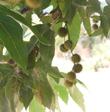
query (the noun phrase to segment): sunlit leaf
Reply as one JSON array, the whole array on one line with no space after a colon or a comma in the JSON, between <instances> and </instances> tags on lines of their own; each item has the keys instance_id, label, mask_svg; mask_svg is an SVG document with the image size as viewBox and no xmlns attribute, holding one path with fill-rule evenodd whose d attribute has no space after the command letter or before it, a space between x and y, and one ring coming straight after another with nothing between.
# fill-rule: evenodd
<instances>
[{"instance_id":1,"label":"sunlit leaf","mask_svg":"<svg viewBox=\"0 0 110 112\"><path fill-rule=\"evenodd\" d=\"M69 37L73 44L73 48L72 46L73 49L76 45L78 41L80 33L81 19L79 13L76 13L76 14L73 19L72 22L73 23L68 24Z\"/></svg>"},{"instance_id":2,"label":"sunlit leaf","mask_svg":"<svg viewBox=\"0 0 110 112\"><path fill-rule=\"evenodd\" d=\"M85 112L85 107L83 95L80 91L75 85L70 91L70 94L74 101L79 105L81 109Z\"/></svg>"},{"instance_id":3,"label":"sunlit leaf","mask_svg":"<svg viewBox=\"0 0 110 112\"><path fill-rule=\"evenodd\" d=\"M36 97L34 97L29 107L29 112L38 112L36 111L41 112L45 112L45 110L43 106L37 101L38 100L34 98Z\"/></svg>"},{"instance_id":4,"label":"sunlit leaf","mask_svg":"<svg viewBox=\"0 0 110 112\"><path fill-rule=\"evenodd\" d=\"M67 103L68 99L68 93L65 87L60 85L56 85L55 88L58 93L58 94L65 103Z\"/></svg>"},{"instance_id":5,"label":"sunlit leaf","mask_svg":"<svg viewBox=\"0 0 110 112\"><path fill-rule=\"evenodd\" d=\"M79 13L81 17L82 21L86 31L87 31L88 35L92 34L91 33L91 26L90 19L88 15L86 10L83 8L79 8Z\"/></svg>"}]
</instances>

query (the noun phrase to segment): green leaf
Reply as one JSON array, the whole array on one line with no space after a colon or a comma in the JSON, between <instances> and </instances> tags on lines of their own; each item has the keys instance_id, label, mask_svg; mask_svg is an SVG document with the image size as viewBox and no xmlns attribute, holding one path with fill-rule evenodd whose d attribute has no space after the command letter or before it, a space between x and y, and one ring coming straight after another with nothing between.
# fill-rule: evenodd
<instances>
[{"instance_id":1,"label":"green leaf","mask_svg":"<svg viewBox=\"0 0 110 112\"><path fill-rule=\"evenodd\" d=\"M105 6L103 10L103 14L101 16L101 24L103 31L104 35L107 36L108 36L108 33L110 29L110 15L109 10L110 12L110 6Z\"/></svg>"},{"instance_id":2,"label":"green leaf","mask_svg":"<svg viewBox=\"0 0 110 112\"><path fill-rule=\"evenodd\" d=\"M47 79L48 78L44 78L42 81L41 79L39 83L38 96L40 96L41 103L45 106L49 108L52 106L53 98L54 98L54 94L52 89Z\"/></svg>"},{"instance_id":3,"label":"green leaf","mask_svg":"<svg viewBox=\"0 0 110 112\"><path fill-rule=\"evenodd\" d=\"M40 52L42 61L46 63L51 65L54 54L54 49L55 51L54 43L53 46L46 46L42 44L40 44L39 50Z\"/></svg>"},{"instance_id":4,"label":"green leaf","mask_svg":"<svg viewBox=\"0 0 110 112\"><path fill-rule=\"evenodd\" d=\"M91 33L91 29L90 18L89 17L85 17L87 18L83 19L83 24L89 36Z\"/></svg>"},{"instance_id":5,"label":"green leaf","mask_svg":"<svg viewBox=\"0 0 110 112\"><path fill-rule=\"evenodd\" d=\"M10 66L7 64L0 64L0 89L4 87L5 87L6 83L7 83L9 78L14 74L14 69Z\"/></svg>"},{"instance_id":6,"label":"green leaf","mask_svg":"<svg viewBox=\"0 0 110 112\"><path fill-rule=\"evenodd\" d=\"M51 37L53 37L53 33L50 29L48 25L45 24L43 25L30 26L32 25L28 23L30 22L26 22L28 21L22 16L17 13L16 13L13 11L12 11L4 6L2 5L0 5L0 15L9 15L13 17L15 17L13 18L22 23L31 29L31 31L35 34L36 38L38 38L41 43L45 45L50 45ZM43 33L44 34L41 34L41 30Z\"/></svg>"},{"instance_id":7,"label":"green leaf","mask_svg":"<svg viewBox=\"0 0 110 112\"><path fill-rule=\"evenodd\" d=\"M38 41L38 39L33 35L30 40L29 42L25 42L25 44L27 48L27 54L29 55L33 49L36 45Z\"/></svg>"},{"instance_id":8,"label":"green leaf","mask_svg":"<svg viewBox=\"0 0 110 112\"><path fill-rule=\"evenodd\" d=\"M50 75L51 76L57 78L63 78L63 77L57 67L49 67L48 65L48 72Z\"/></svg>"},{"instance_id":9,"label":"green leaf","mask_svg":"<svg viewBox=\"0 0 110 112\"><path fill-rule=\"evenodd\" d=\"M75 80L85 88L87 89L87 87L81 80L77 79Z\"/></svg>"},{"instance_id":10,"label":"green leaf","mask_svg":"<svg viewBox=\"0 0 110 112\"><path fill-rule=\"evenodd\" d=\"M58 85L55 85L54 89L55 87L55 89L58 93L58 94L65 103L67 103L68 99L68 93L65 87L57 84Z\"/></svg>"},{"instance_id":11,"label":"green leaf","mask_svg":"<svg viewBox=\"0 0 110 112\"><path fill-rule=\"evenodd\" d=\"M36 65L36 68L38 72L36 75L38 76L37 81L37 86L36 84L37 88L38 92L37 91L38 95L37 93L38 99L40 99L40 100L43 105L49 108L51 107L53 102L54 96L53 90L52 89L47 79L47 75L48 69L47 67L48 65L40 60L39 59ZM40 98L39 97L40 95Z\"/></svg>"},{"instance_id":12,"label":"green leaf","mask_svg":"<svg viewBox=\"0 0 110 112\"><path fill-rule=\"evenodd\" d=\"M53 8L56 8L58 6L57 1L58 0L51 0L51 3L49 4L53 5Z\"/></svg>"},{"instance_id":13,"label":"green leaf","mask_svg":"<svg viewBox=\"0 0 110 112\"><path fill-rule=\"evenodd\" d=\"M19 14L11 10L4 6L0 4L0 16L1 14L4 15L9 15L13 17L20 22L22 22L24 25L29 26L30 26L23 16L22 16Z\"/></svg>"},{"instance_id":14,"label":"green leaf","mask_svg":"<svg viewBox=\"0 0 110 112\"><path fill-rule=\"evenodd\" d=\"M41 16L40 20L44 23L52 23L52 18L49 14L49 16L42 15L44 16Z\"/></svg>"},{"instance_id":15,"label":"green leaf","mask_svg":"<svg viewBox=\"0 0 110 112\"><path fill-rule=\"evenodd\" d=\"M79 13L82 19L83 23L84 26L86 31L87 31L88 35L92 34L91 33L91 26L90 19L88 15L86 10L83 8L79 8Z\"/></svg>"},{"instance_id":16,"label":"green leaf","mask_svg":"<svg viewBox=\"0 0 110 112\"><path fill-rule=\"evenodd\" d=\"M29 106L29 112L37 112L35 111L41 112L45 112L45 110L43 106L34 98L36 97L34 97L30 105Z\"/></svg>"},{"instance_id":17,"label":"green leaf","mask_svg":"<svg viewBox=\"0 0 110 112\"><path fill-rule=\"evenodd\" d=\"M106 15L101 15L101 25L103 32L106 37L108 36L108 33L110 29L109 21Z\"/></svg>"},{"instance_id":18,"label":"green leaf","mask_svg":"<svg viewBox=\"0 0 110 112\"><path fill-rule=\"evenodd\" d=\"M90 15L95 12L101 13L101 9L99 0L88 0L88 4L87 11Z\"/></svg>"},{"instance_id":19,"label":"green leaf","mask_svg":"<svg viewBox=\"0 0 110 112\"><path fill-rule=\"evenodd\" d=\"M9 76L13 75L14 71L12 67L10 65L6 64L0 64L0 77L1 75L4 76L8 76L11 77Z\"/></svg>"},{"instance_id":20,"label":"green leaf","mask_svg":"<svg viewBox=\"0 0 110 112\"><path fill-rule=\"evenodd\" d=\"M31 70L32 69L34 68L36 59L36 50L34 48L28 56L28 64L27 69Z\"/></svg>"},{"instance_id":21,"label":"green leaf","mask_svg":"<svg viewBox=\"0 0 110 112\"><path fill-rule=\"evenodd\" d=\"M0 16L0 38L4 43L5 46L14 60L23 68L26 68L27 64L27 55L26 48L23 42L22 37L22 29L18 23L13 19L11 17L5 16Z\"/></svg>"},{"instance_id":22,"label":"green leaf","mask_svg":"<svg viewBox=\"0 0 110 112\"><path fill-rule=\"evenodd\" d=\"M34 80L32 75L31 74L29 75L25 74L21 74L20 80L23 85L24 87L24 85L28 87L29 88L33 88L34 86Z\"/></svg>"},{"instance_id":23,"label":"green leaf","mask_svg":"<svg viewBox=\"0 0 110 112\"><path fill-rule=\"evenodd\" d=\"M109 10L110 12L110 6L108 5L109 6L105 6L103 10L103 14L106 15L109 21L109 25L110 23L110 15Z\"/></svg>"},{"instance_id":24,"label":"green leaf","mask_svg":"<svg viewBox=\"0 0 110 112\"><path fill-rule=\"evenodd\" d=\"M63 18L64 17L65 17L68 11L71 4L71 0L67 1L68 0L59 0L58 2L60 10L61 10Z\"/></svg>"},{"instance_id":25,"label":"green leaf","mask_svg":"<svg viewBox=\"0 0 110 112\"><path fill-rule=\"evenodd\" d=\"M41 44L48 46L54 45L53 44L54 36L54 32L51 30L49 25L47 24L40 24L35 26L34 27L33 25L32 30L34 33L38 38ZM42 33L41 34L41 32L42 32Z\"/></svg>"},{"instance_id":26,"label":"green leaf","mask_svg":"<svg viewBox=\"0 0 110 112\"><path fill-rule=\"evenodd\" d=\"M46 44L46 41L48 41L48 45L50 46L45 45L41 43L40 43L39 47L39 51L41 56L41 59L43 62L51 65L52 60L54 55L55 45L55 38L53 32L50 30L48 30L47 27L43 27L43 25L40 30L39 28L39 33L41 29L42 32L45 28L44 34L43 31L41 35L43 36L41 36L42 40L43 38ZM47 29L47 31L45 30Z\"/></svg>"},{"instance_id":27,"label":"green leaf","mask_svg":"<svg viewBox=\"0 0 110 112\"><path fill-rule=\"evenodd\" d=\"M52 28L56 34L57 34L60 27L62 27L62 22L57 22L59 23L54 24Z\"/></svg>"},{"instance_id":28,"label":"green leaf","mask_svg":"<svg viewBox=\"0 0 110 112\"><path fill-rule=\"evenodd\" d=\"M24 85L21 85L19 92L19 96L20 100L24 105L25 108L27 108L31 102L31 101L33 98L33 96L32 89L27 86L23 84Z\"/></svg>"},{"instance_id":29,"label":"green leaf","mask_svg":"<svg viewBox=\"0 0 110 112\"><path fill-rule=\"evenodd\" d=\"M31 14L32 16L32 11L28 11L30 12L27 12L25 18L27 22L31 25L32 23L32 18Z\"/></svg>"},{"instance_id":30,"label":"green leaf","mask_svg":"<svg viewBox=\"0 0 110 112\"><path fill-rule=\"evenodd\" d=\"M52 77L48 76L48 78L49 82L55 93L59 93L56 95L60 96L61 100L62 99L66 104L68 100L69 95L68 97L68 92L66 88L63 86L57 83L56 82Z\"/></svg>"},{"instance_id":31,"label":"green leaf","mask_svg":"<svg viewBox=\"0 0 110 112\"><path fill-rule=\"evenodd\" d=\"M73 50L76 45L79 38L80 33L81 19L79 13L77 12L73 19L71 24L68 24L69 37L73 44L73 48L72 46Z\"/></svg>"},{"instance_id":32,"label":"green leaf","mask_svg":"<svg viewBox=\"0 0 110 112\"><path fill-rule=\"evenodd\" d=\"M33 68L35 65L36 58L38 55L39 49L37 45L38 39L34 36L32 36L30 40L30 41L25 43L27 47L28 59L28 64L27 69L33 69Z\"/></svg>"},{"instance_id":33,"label":"green leaf","mask_svg":"<svg viewBox=\"0 0 110 112\"><path fill-rule=\"evenodd\" d=\"M63 19L69 23L71 23L72 20L76 12L76 8L72 2L72 0L66 1L68 0L60 0L59 2L58 0L60 10L61 10L63 18L65 18Z\"/></svg>"},{"instance_id":34,"label":"green leaf","mask_svg":"<svg viewBox=\"0 0 110 112\"><path fill-rule=\"evenodd\" d=\"M51 0L41 0L42 6L43 9L48 7L50 4Z\"/></svg>"},{"instance_id":35,"label":"green leaf","mask_svg":"<svg viewBox=\"0 0 110 112\"><path fill-rule=\"evenodd\" d=\"M81 109L85 112L85 107L83 95L80 91L75 85L70 91L70 94L74 101L78 104Z\"/></svg>"}]
</instances>

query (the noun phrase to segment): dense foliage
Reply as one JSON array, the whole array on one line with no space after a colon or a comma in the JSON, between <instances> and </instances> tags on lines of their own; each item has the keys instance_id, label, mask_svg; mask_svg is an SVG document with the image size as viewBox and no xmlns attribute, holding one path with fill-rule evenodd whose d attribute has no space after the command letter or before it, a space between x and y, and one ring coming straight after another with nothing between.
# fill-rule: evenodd
<instances>
[{"instance_id":1,"label":"dense foliage","mask_svg":"<svg viewBox=\"0 0 110 112\"><path fill-rule=\"evenodd\" d=\"M80 36L81 27L82 23L86 31L90 38L93 36L102 35L108 37L110 26L110 15L109 10L110 12L109 0L107 0L107 5L102 8L100 2L97 0L0 0L0 112L19 112L22 107L21 101L25 108L30 107L30 112L35 112L33 108L39 107L39 112L44 110L44 106L54 110L56 108L58 108L57 102L57 98L59 95L66 104L69 96L69 93L76 103L85 111L84 102L83 96L77 87L75 83L79 83L83 85L83 83L77 79L76 74L82 71L82 66L80 63L81 58L78 54L74 54L74 49L77 43ZM58 34L60 38L64 38L64 39L59 47L62 52L66 52L71 51L71 59L73 63L73 69L68 73L61 73L57 67L52 67L52 61L54 56L55 50L55 38ZM39 19L39 23L33 23L32 18L32 14L36 14L40 20ZM27 29L31 33L31 37L27 34L26 36ZM49 5L53 7L53 9L48 9ZM33 106L36 102L36 106L34 107Z\"/></svg>"}]
</instances>

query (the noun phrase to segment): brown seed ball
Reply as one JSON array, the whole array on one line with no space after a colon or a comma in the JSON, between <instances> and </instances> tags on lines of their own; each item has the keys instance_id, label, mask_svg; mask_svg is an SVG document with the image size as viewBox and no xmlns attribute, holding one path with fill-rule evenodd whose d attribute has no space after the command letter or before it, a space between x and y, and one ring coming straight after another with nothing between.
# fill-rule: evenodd
<instances>
[{"instance_id":1,"label":"brown seed ball","mask_svg":"<svg viewBox=\"0 0 110 112\"><path fill-rule=\"evenodd\" d=\"M60 46L60 50L63 52L67 52L69 50L65 48L64 44L61 44Z\"/></svg>"},{"instance_id":2,"label":"brown seed ball","mask_svg":"<svg viewBox=\"0 0 110 112\"><path fill-rule=\"evenodd\" d=\"M29 7L25 7L21 9L20 12L21 14L25 14L31 10Z\"/></svg>"},{"instance_id":3,"label":"brown seed ball","mask_svg":"<svg viewBox=\"0 0 110 112\"><path fill-rule=\"evenodd\" d=\"M12 65L16 63L15 62L13 59L9 59L8 62L8 64Z\"/></svg>"},{"instance_id":4,"label":"brown seed ball","mask_svg":"<svg viewBox=\"0 0 110 112\"><path fill-rule=\"evenodd\" d=\"M72 48L72 42L70 40L66 40L64 44L65 48L69 50L70 49Z\"/></svg>"},{"instance_id":5,"label":"brown seed ball","mask_svg":"<svg viewBox=\"0 0 110 112\"><path fill-rule=\"evenodd\" d=\"M9 59L7 63L11 66L14 67L18 66L17 65L16 63L13 59Z\"/></svg>"},{"instance_id":6,"label":"brown seed ball","mask_svg":"<svg viewBox=\"0 0 110 112\"><path fill-rule=\"evenodd\" d=\"M65 80L64 85L69 88L70 87L74 86L73 85L73 82L71 82L67 80Z\"/></svg>"},{"instance_id":7,"label":"brown seed ball","mask_svg":"<svg viewBox=\"0 0 110 112\"><path fill-rule=\"evenodd\" d=\"M75 82L73 81L76 80L76 74L75 73L71 71L72 72L68 72L65 78L65 80L67 80L71 82Z\"/></svg>"},{"instance_id":8,"label":"brown seed ball","mask_svg":"<svg viewBox=\"0 0 110 112\"><path fill-rule=\"evenodd\" d=\"M76 64L73 66L73 70L76 74L77 73L81 72L83 68L81 64Z\"/></svg>"},{"instance_id":9,"label":"brown seed ball","mask_svg":"<svg viewBox=\"0 0 110 112\"><path fill-rule=\"evenodd\" d=\"M42 5L41 1L39 0L25 0L27 6L33 9L40 8Z\"/></svg>"},{"instance_id":10,"label":"brown seed ball","mask_svg":"<svg viewBox=\"0 0 110 112\"><path fill-rule=\"evenodd\" d=\"M76 54L73 54L71 58L71 61L72 59L73 63L77 63L81 61L81 59L80 55Z\"/></svg>"},{"instance_id":11,"label":"brown seed ball","mask_svg":"<svg viewBox=\"0 0 110 112\"><path fill-rule=\"evenodd\" d=\"M66 28L65 27L61 27L60 29L59 27L58 34L60 37L65 37L66 36L68 32Z\"/></svg>"},{"instance_id":12,"label":"brown seed ball","mask_svg":"<svg viewBox=\"0 0 110 112\"><path fill-rule=\"evenodd\" d=\"M93 26L92 26L94 30L97 30L98 29L98 25L97 24L93 24Z\"/></svg>"},{"instance_id":13,"label":"brown seed ball","mask_svg":"<svg viewBox=\"0 0 110 112\"><path fill-rule=\"evenodd\" d=\"M55 20L61 17L62 15L61 10L58 8L54 9L49 13L52 15L52 19Z\"/></svg>"}]
</instances>

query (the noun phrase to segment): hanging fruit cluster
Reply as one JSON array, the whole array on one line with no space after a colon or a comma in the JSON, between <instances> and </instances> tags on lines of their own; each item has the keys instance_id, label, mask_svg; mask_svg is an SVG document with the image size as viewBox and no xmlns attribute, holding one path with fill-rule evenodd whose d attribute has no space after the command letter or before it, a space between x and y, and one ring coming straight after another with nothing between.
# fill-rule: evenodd
<instances>
[{"instance_id":1,"label":"hanging fruit cluster","mask_svg":"<svg viewBox=\"0 0 110 112\"><path fill-rule=\"evenodd\" d=\"M67 74L65 78L65 85L68 87L72 87L75 83L76 85L76 74L81 72L83 68L81 64L79 62L81 61L81 57L77 54L72 54L72 55L71 59L74 65L73 66L72 70L69 72Z\"/></svg>"},{"instance_id":2,"label":"hanging fruit cluster","mask_svg":"<svg viewBox=\"0 0 110 112\"><path fill-rule=\"evenodd\" d=\"M60 27L58 31L58 35L62 38L64 38L64 43L60 45L60 48L61 52L65 53L69 51L70 49L72 56L71 57L71 61L72 61L74 65L71 71L67 73L64 79L64 82L65 86L70 87L72 87L75 83L76 85L76 74L81 72L83 68L81 64L80 63L81 59L80 55L76 54L73 54L72 51L72 44L73 44L71 40L68 38L67 40L65 39L68 34L68 28L67 30L66 26L62 27Z\"/></svg>"}]
</instances>

